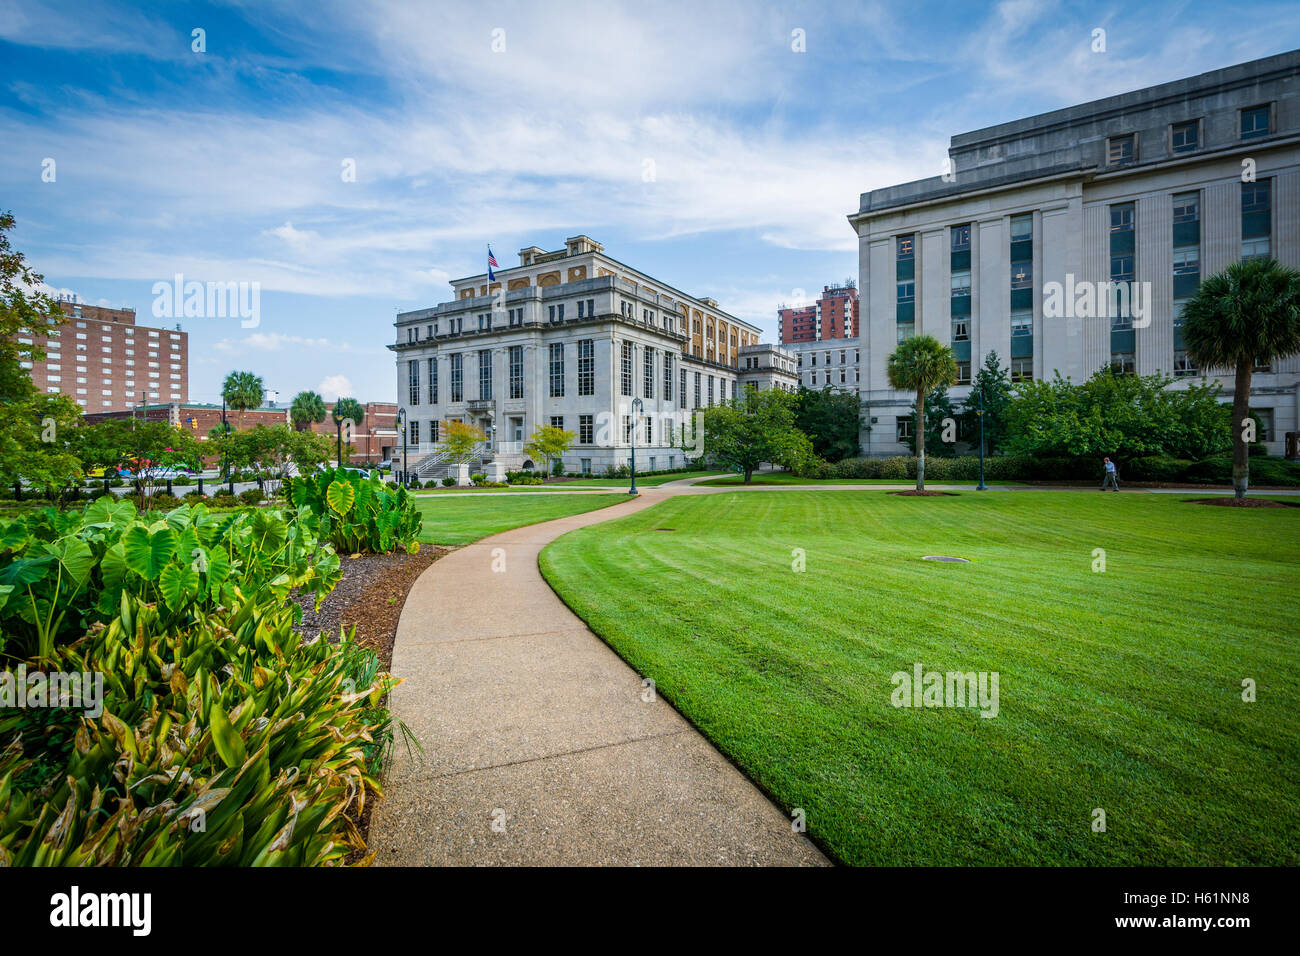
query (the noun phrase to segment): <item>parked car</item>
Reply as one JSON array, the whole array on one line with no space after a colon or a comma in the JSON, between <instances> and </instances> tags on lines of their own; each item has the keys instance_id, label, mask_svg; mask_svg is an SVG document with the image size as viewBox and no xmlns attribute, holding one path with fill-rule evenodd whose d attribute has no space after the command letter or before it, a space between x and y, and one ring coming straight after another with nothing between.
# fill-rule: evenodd
<instances>
[{"instance_id":1,"label":"parked car","mask_svg":"<svg viewBox=\"0 0 1300 956\"><path fill-rule=\"evenodd\" d=\"M188 470L172 468L161 466L152 466L141 471L139 477L151 480L173 480L183 477L187 477L191 474Z\"/></svg>"}]
</instances>

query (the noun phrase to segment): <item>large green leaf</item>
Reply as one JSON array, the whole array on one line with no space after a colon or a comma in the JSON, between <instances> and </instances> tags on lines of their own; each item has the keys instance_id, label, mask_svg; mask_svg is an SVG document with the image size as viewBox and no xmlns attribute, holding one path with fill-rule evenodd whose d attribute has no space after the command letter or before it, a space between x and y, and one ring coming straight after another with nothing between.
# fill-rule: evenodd
<instances>
[{"instance_id":1,"label":"large green leaf","mask_svg":"<svg viewBox=\"0 0 1300 956\"><path fill-rule=\"evenodd\" d=\"M344 481L336 481L331 483L326 494L326 499L330 507L336 514L345 515L350 511L355 499L355 492L351 484Z\"/></svg>"},{"instance_id":2,"label":"large green leaf","mask_svg":"<svg viewBox=\"0 0 1300 956\"><path fill-rule=\"evenodd\" d=\"M187 564L183 565L171 563L164 568L159 578L159 590L167 604L174 611L179 609L197 592L199 584L198 574Z\"/></svg>"},{"instance_id":3,"label":"large green leaf","mask_svg":"<svg viewBox=\"0 0 1300 956\"><path fill-rule=\"evenodd\" d=\"M155 580L175 552L175 531L165 526L150 534L143 526L135 525L124 534L122 540L127 567L149 580Z\"/></svg>"},{"instance_id":4,"label":"large green leaf","mask_svg":"<svg viewBox=\"0 0 1300 956\"><path fill-rule=\"evenodd\" d=\"M75 538L67 538L58 543L56 553L67 575L78 589L85 584L95 564L95 557L90 547L82 540Z\"/></svg>"},{"instance_id":5,"label":"large green leaf","mask_svg":"<svg viewBox=\"0 0 1300 956\"><path fill-rule=\"evenodd\" d=\"M17 560L0 570L0 584L5 584L17 586L25 586L39 581L51 573L58 559L52 555L47 554Z\"/></svg>"}]
</instances>

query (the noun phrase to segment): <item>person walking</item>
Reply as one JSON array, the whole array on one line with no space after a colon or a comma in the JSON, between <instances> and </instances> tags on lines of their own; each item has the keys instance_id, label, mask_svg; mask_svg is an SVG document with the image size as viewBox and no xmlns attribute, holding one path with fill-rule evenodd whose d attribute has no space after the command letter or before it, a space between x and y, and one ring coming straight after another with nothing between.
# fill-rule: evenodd
<instances>
[{"instance_id":1,"label":"person walking","mask_svg":"<svg viewBox=\"0 0 1300 956\"><path fill-rule=\"evenodd\" d=\"M1108 487L1112 490L1118 492L1117 472L1116 467L1108 456L1103 459L1104 470L1103 475L1103 483L1100 490L1105 491Z\"/></svg>"}]
</instances>

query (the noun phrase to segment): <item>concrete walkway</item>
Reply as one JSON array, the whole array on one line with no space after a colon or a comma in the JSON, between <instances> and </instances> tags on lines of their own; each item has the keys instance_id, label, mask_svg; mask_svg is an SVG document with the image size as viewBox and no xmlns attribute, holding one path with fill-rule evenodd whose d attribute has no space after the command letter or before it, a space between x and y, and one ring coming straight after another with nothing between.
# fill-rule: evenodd
<instances>
[{"instance_id":1,"label":"concrete walkway","mask_svg":"<svg viewBox=\"0 0 1300 956\"><path fill-rule=\"evenodd\" d=\"M414 584L401 615L391 669L405 681L392 692L391 712L410 727L425 751L412 759L399 742L386 781L386 798L375 809L369 837L378 865L828 865L828 861L754 785L662 699L644 700L642 678L590 631L549 588L537 567L540 549L566 531L633 513L688 488L689 480L655 487L621 505L505 532L457 550L431 565Z\"/></svg>"}]
</instances>

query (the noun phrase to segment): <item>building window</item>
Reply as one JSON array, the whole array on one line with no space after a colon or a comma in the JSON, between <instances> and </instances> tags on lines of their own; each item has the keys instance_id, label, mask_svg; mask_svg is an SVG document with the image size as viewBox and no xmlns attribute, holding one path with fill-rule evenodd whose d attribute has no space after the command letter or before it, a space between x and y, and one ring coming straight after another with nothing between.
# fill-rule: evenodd
<instances>
[{"instance_id":1,"label":"building window","mask_svg":"<svg viewBox=\"0 0 1300 956\"><path fill-rule=\"evenodd\" d=\"M900 303L907 303L914 302L915 298L915 282L911 280L897 283L897 301Z\"/></svg>"},{"instance_id":2,"label":"building window","mask_svg":"<svg viewBox=\"0 0 1300 956\"><path fill-rule=\"evenodd\" d=\"M594 415L590 414L583 414L579 416L579 443L586 445L594 444Z\"/></svg>"},{"instance_id":3,"label":"building window","mask_svg":"<svg viewBox=\"0 0 1300 956\"><path fill-rule=\"evenodd\" d=\"M631 416L625 414L622 418L624 436L623 441L626 444L631 444L633 440L633 422Z\"/></svg>"},{"instance_id":4,"label":"building window","mask_svg":"<svg viewBox=\"0 0 1300 956\"><path fill-rule=\"evenodd\" d=\"M1194 151L1199 147L1199 121L1190 121L1182 123L1174 124L1171 128L1171 148L1174 153L1180 153Z\"/></svg>"},{"instance_id":5,"label":"building window","mask_svg":"<svg viewBox=\"0 0 1300 956\"><path fill-rule=\"evenodd\" d=\"M1033 335L1033 317L1032 310L1016 310L1011 313L1010 327L1012 337L1021 336Z\"/></svg>"},{"instance_id":6,"label":"building window","mask_svg":"<svg viewBox=\"0 0 1300 956\"><path fill-rule=\"evenodd\" d=\"M1136 158L1136 134L1127 134L1122 136L1112 137L1107 141L1107 165L1115 166L1134 162Z\"/></svg>"},{"instance_id":7,"label":"building window","mask_svg":"<svg viewBox=\"0 0 1300 956\"><path fill-rule=\"evenodd\" d=\"M969 317L954 317L952 320L952 341L969 341L970 335L969 327L970 323Z\"/></svg>"},{"instance_id":8,"label":"building window","mask_svg":"<svg viewBox=\"0 0 1300 956\"><path fill-rule=\"evenodd\" d=\"M564 343L550 343L549 348L549 391L550 397L563 397L565 393L564 382Z\"/></svg>"},{"instance_id":9,"label":"building window","mask_svg":"<svg viewBox=\"0 0 1300 956\"><path fill-rule=\"evenodd\" d=\"M524 375L523 346L511 346L509 350L509 394L511 399L522 399L524 395Z\"/></svg>"},{"instance_id":10,"label":"building window","mask_svg":"<svg viewBox=\"0 0 1300 956\"><path fill-rule=\"evenodd\" d=\"M1270 131L1270 109L1268 105L1261 105L1241 110L1240 117L1240 135L1241 139L1255 138L1268 135Z\"/></svg>"},{"instance_id":11,"label":"building window","mask_svg":"<svg viewBox=\"0 0 1300 956\"><path fill-rule=\"evenodd\" d=\"M1173 207L1173 223L1199 221L1199 192L1193 192L1176 194L1172 197Z\"/></svg>"},{"instance_id":12,"label":"building window","mask_svg":"<svg viewBox=\"0 0 1300 956\"><path fill-rule=\"evenodd\" d=\"M562 430L564 429L564 420L563 416L550 416L549 422L550 427Z\"/></svg>"},{"instance_id":13,"label":"building window","mask_svg":"<svg viewBox=\"0 0 1300 956\"><path fill-rule=\"evenodd\" d=\"M963 270L961 271L954 271L951 276L951 295L954 297L962 297L971 295L971 274L969 270Z\"/></svg>"},{"instance_id":14,"label":"building window","mask_svg":"<svg viewBox=\"0 0 1300 956\"><path fill-rule=\"evenodd\" d=\"M410 427L410 434L409 438L410 442L416 445L420 445L420 424L419 420L412 420Z\"/></svg>"},{"instance_id":15,"label":"building window","mask_svg":"<svg viewBox=\"0 0 1300 956\"><path fill-rule=\"evenodd\" d=\"M1011 358L1011 378L1012 382L1031 381L1033 378L1033 369L1032 358L1029 357Z\"/></svg>"},{"instance_id":16,"label":"building window","mask_svg":"<svg viewBox=\"0 0 1300 956\"><path fill-rule=\"evenodd\" d=\"M957 361L958 376L957 379L957 385L970 384L971 380L971 362L968 360Z\"/></svg>"},{"instance_id":17,"label":"building window","mask_svg":"<svg viewBox=\"0 0 1300 956\"><path fill-rule=\"evenodd\" d=\"M648 346L643 349L643 397L647 399L653 399L655 387L655 350Z\"/></svg>"},{"instance_id":18,"label":"building window","mask_svg":"<svg viewBox=\"0 0 1300 956\"><path fill-rule=\"evenodd\" d=\"M897 343L901 343L914 334L914 323L897 323Z\"/></svg>"},{"instance_id":19,"label":"building window","mask_svg":"<svg viewBox=\"0 0 1300 956\"><path fill-rule=\"evenodd\" d=\"M714 383L715 379L713 375L709 375L707 378L707 403L708 407L712 407L714 403Z\"/></svg>"},{"instance_id":20,"label":"building window","mask_svg":"<svg viewBox=\"0 0 1300 956\"><path fill-rule=\"evenodd\" d=\"M633 394L634 345L630 342L623 342L621 354L621 394L630 398Z\"/></svg>"},{"instance_id":21,"label":"building window","mask_svg":"<svg viewBox=\"0 0 1300 956\"><path fill-rule=\"evenodd\" d=\"M914 420L910 415L906 417L898 417L896 420L896 440L901 443L909 441L912 437Z\"/></svg>"},{"instance_id":22,"label":"building window","mask_svg":"<svg viewBox=\"0 0 1300 956\"><path fill-rule=\"evenodd\" d=\"M1133 352L1113 352L1111 358L1111 369L1118 374L1134 374L1135 370L1135 357Z\"/></svg>"},{"instance_id":23,"label":"building window","mask_svg":"<svg viewBox=\"0 0 1300 956\"><path fill-rule=\"evenodd\" d=\"M1011 263L1011 289L1029 289L1033 287L1033 265L1032 260L1023 260Z\"/></svg>"},{"instance_id":24,"label":"building window","mask_svg":"<svg viewBox=\"0 0 1300 956\"><path fill-rule=\"evenodd\" d=\"M1270 254L1271 224L1271 183L1268 179L1250 183L1243 183L1241 187L1241 213L1242 259L1266 257Z\"/></svg>"},{"instance_id":25,"label":"building window","mask_svg":"<svg viewBox=\"0 0 1300 956\"><path fill-rule=\"evenodd\" d=\"M419 360L408 360L408 394L409 404L414 405L418 405L419 401Z\"/></svg>"},{"instance_id":26,"label":"building window","mask_svg":"<svg viewBox=\"0 0 1300 956\"><path fill-rule=\"evenodd\" d=\"M683 367L680 371L679 394L679 407L685 409L687 406L687 370Z\"/></svg>"},{"instance_id":27,"label":"building window","mask_svg":"<svg viewBox=\"0 0 1300 956\"><path fill-rule=\"evenodd\" d=\"M1133 231L1135 224L1135 207L1133 203L1110 205L1110 232L1124 232Z\"/></svg>"},{"instance_id":28,"label":"building window","mask_svg":"<svg viewBox=\"0 0 1300 956\"><path fill-rule=\"evenodd\" d=\"M1199 273L1199 246L1176 247L1173 251L1173 275L1194 275Z\"/></svg>"},{"instance_id":29,"label":"building window","mask_svg":"<svg viewBox=\"0 0 1300 956\"><path fill-rule=\"evenodd\" d=\"M667 402L671 402L673 397L672 390L673 383L672 366L672 355L670 351L665 351L663 361L663 399Z\"/></svg>"},{"instance_id":30,"label":"building window","mask_svg":"<svg viewBox=\"0 0 1300 956\"><path fill-rule=\"evenodd\" d=\"M1010 239L1014 242L1018 242L1033 239L1033 215L1029 213L1011 217L1010 224Z\"/></svg>"},{"instance_id":31,"label":"building window","mask_svg":"<svg viewBox=\"0 0 1300 956\"><path fill-rule=\"evenodd\" d=\"M694 407L698 409L701 405L701 379L702 377L700 372L694 372Z\"/></svg>"},{"instance_id":32,"label":"building window","mask_svg":"<svg viewBox=\"0 0 1300 956\"><path fill-rule=\"evenodd\" d=\"M1175 349L1173 363L1173 373L1175 377L1183 377L1195 375L1197 370L1184 349Z\"/></svg>"},{"instance_id":33,"label":"building window","mask_svg":"<svg viewBox=\"0 0 1300 956\"><path fill-rule=\"evenodd\" d=\"M965 224L951 227L951 251L966 251L970 249L971 233L971 228L970 224Z\"/></svg>"},{"instance_id":34,"label":"building window","mask_svg":"<svg viewBox=\"0 0 1300 956\"><path fill-rule=\"evenodd\" d=\"M428 361L428 402L432 405L437 404L439 400L438 391L438 367L436 358L430 358Z\"/></svg>"},{"instance_id":35,"label":"building window","mask_svg":"<svg viewBox=\"0 0 1300 956\"><path fill-rule=\"evenodd\" d=\"M450 401L455 403L463 401L463 353L455 353L450 356L451 373L450 392L451 390Z\"/></svg>"},{"instance_id":36,"label":"building window","mask_svg":"<svg viewBox=\"0 0 1300 956\"><path fill-rule=\"evenodd\" d=\"M1110 256L1110 278L1114 281L1127 281L1131 282L1134 278L1134 256L1130 254L1120 254Z\"/></svg>"},{"instance_id":37,"label":"building window","mask_svg":"<svg viewBox=\"0 0 1300 956\"><path fill-rule=\"evenodd\" d=\"M578 341L578 395L583 396L589 396L594 394L594 340L586 339Z\"/></svg>"},{"instance_id":38,"label":"building window","mask_svg":"<svg viewBox=\"0 0 1300 956\"><path fill-rule=\"evenodd\" d=\"M580 458L580 470L583 475L590 475L592 472L592 458Z\"/></svg>"},{"instance_id":39,"label":"building window","mask_svg":"<svg viewBox=\"0 0 1300 956\"><path fill-rule=\"evenodd\" d=\"M478 354L479 368L479 400L489 400L493 398L492 354L490 350L480 350Z\"/></svg>"},{"instance_id":40,"label":"building window","mask_svg":"<svg viewBox=\"0 0 1300 956\"><path fill-rule=\"evenodd\" d=\"M914 235L898 236L896 242L896 247L897 259L902 260L910 259L914 258Z\"/></svg>"},{"instance_id":41,"label":"building window","mask_svg":"<svg viewBox=\"0 0 1300 956\"><path fill-rule=\"evenodd\" d=\"M1256 409L1252 408L1249 412L1259 420L1259 426L1256 437L1259 442L1270 442L1275 440L1274 429L1274 409Z\"/></svg>"}]
</instances>

